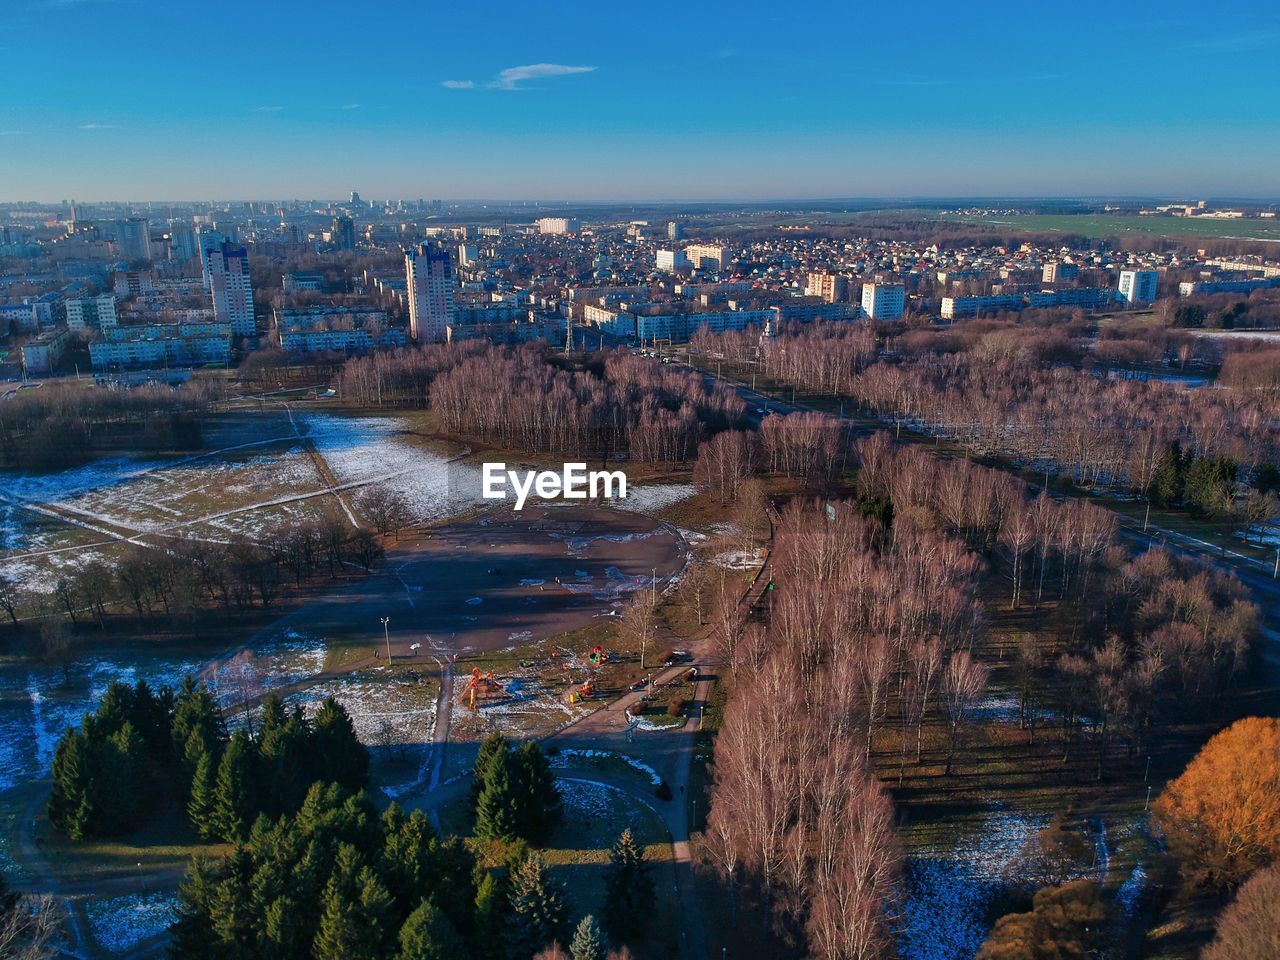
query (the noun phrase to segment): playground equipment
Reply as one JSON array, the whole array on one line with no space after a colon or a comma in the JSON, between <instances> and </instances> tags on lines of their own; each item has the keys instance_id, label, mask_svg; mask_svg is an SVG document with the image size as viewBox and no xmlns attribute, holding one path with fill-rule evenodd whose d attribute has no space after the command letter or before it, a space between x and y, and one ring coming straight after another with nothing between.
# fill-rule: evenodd
<instances>
[{"instance_id":1,"label":"playground equipment","mask_svg":"<svg viewBox=\"0 0 1280 960\"><path fill-rule=\"evenodd\" d=\"M599 645L595 645L589 657L589 661L594 665L599 666L608 661L608 655Z\"/></svg>"},{"instance_id":2,"label":"playground equipment","mask_svg":"<svg viewBox=\"0 0 1280 960\"><path fill-rule=\"evenodd\" d=\"M477 668L473 667L466 694L470 709L475 710L478 696L487 698L503 691L502 685L493 677L492 673L483 673Z\"/></svg>"}]
</instances>

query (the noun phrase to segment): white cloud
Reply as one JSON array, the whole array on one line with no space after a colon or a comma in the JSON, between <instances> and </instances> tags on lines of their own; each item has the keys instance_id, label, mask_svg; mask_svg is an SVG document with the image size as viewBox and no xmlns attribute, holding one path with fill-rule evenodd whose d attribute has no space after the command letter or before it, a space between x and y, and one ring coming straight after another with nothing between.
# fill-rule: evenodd
<instances>
[{"instance_id":1,"label":"white cloud","mask_svg":"<svg viewBox=\"0 0 1280 960\"><path fill-rule=\"evenodd\" d=\"M473 81L467 80L444 80L441 85L448 89L472 89L475 85Z\"/></svg>"},{"instance_id":2,"label":"white cloud","mask_svg":"<svg viewBox=\"0 0 1280 960\"><path fill-rule=\"evenodd\" d=\"M80 129L85 130L100 130L119 129L119 125L106 123L92 122L81 124Z\"/></svg>"},{"instance_id":3,"label":"white cloud","mask_svg":"<svg viewBox=\"0 0 1280 960\"><path fill-rule=\"evenodd\" d=\"M548 63L539 63L508 68L503 70L488 85L495 88L510 90L521 89L520 85L523 81L537 79L594 72L596 66L579 66Z\"/></svg>"},{"instance_id":4,"label":"white cloud","mask_svg":"<svg viewBox=\"0 0 1280 960\"><path fill-rule=\"evenodd\" d=\"M276 113L282 111L284 107L278 106L259 106L253 109L255 113Z\"/></svg>"},{"instance_id":5,"label":"white cloud","mask_svg":"<svg viewBox=\"0 0 1280 960\"><path fill-rule=\"evenodd\" d=\"M340 109L347 111L351 111L360 109L362 105L358 103L351 103L343 105Z\"/></svg>"}]
</instances>

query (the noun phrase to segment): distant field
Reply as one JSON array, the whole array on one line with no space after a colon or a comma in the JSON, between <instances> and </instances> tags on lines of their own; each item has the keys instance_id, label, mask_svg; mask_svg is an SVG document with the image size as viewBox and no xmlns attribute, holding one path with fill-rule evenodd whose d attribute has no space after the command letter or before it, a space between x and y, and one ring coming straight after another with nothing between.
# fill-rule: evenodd
<instances>
[{"instance_id":1,"label":"distant field","mask_svg":"<svg viewBox=\"0 0 1280 960\"><path fill-rule=\"evenodd\" d=\"M1027 214L999 217L938 217L942 222L971 223L1021 231L1073 233L1093 239L1099 239L1129 235L1171 238L1199 237L1280 242L1280 221L1248 220L1204 220L1169 217L1149 217L1134 215L1043 215Z\"/></svg>"}]
</instances>

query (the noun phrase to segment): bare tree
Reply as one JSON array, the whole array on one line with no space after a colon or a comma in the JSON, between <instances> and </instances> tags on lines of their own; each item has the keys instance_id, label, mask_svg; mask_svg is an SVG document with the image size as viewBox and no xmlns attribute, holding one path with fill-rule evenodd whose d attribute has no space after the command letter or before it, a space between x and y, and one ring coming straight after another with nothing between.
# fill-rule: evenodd
<instances>
[{"instance_id":1,"label":"bare tree","mask_svg":"<svg viewBox=\"0 0 1280 960\"><path fill-rule=\"evenodd\" d=\"M58 912L56 902L50 896L27 896L16 898L8 909L0 909L0 956L12 960L48 960L54 956L53 940L58 930Z\"/></svg>"},{"instance_id":2,"label":"bare tree","mask_svg":"<svg viewBox=\"0 0 1280 960\"><path fill-rule=\"evenodd\" d=\"M356 501L357 508L367 516L378 534L384 536L394 532L397 536L401 529L411 521L412 514L407 501L404 496L381 485L375 484L365 488Z\"/></svg>"},{"instance_id":3,"label":"bare tree","mask_svg":"<svg viewBox=\"0 0 1280 960\"><path fill-rule=\"evenodd\" d=\"M45 616L40 628L40 643L42 658L48 663L59 666L63 673L64 683L70 685L70 667L73 660L73 642L70 629L66 621L55 614Z\"/></svg>"},{"instance_id":4,"label":"bare tree","mask_svg":"<svg viewBox=\"0 0 1280 960\"><path fill-rule=\"evenodd\" d=\"M18 620L16 612L19 601L19 592L16 582L7 575L0 573L0 606L11 619L12 623L16 624Z\"/></svg>"},{"instance_id":5,"label":"bare tree","mask_svg":"<svg viewBox=\"0 0 1280 960\"><path fill-rule=\"evenodd\" d=\"M941 700L947 720L949 734L947 759L944 774L951 775L962 725L968 721L974 707L985 693L990 671L972 658L968 651L960 651L952 654L944 670L941 689Z\"/></svg>"},{"instance_id":6,"label":"bare tree","mask_svg":"<svg viewBox=\"0 0 1280 960\"><path fill-rule=\"evenodd\" d=\"M624 634L640 651L640 666L642 670L647 669L646 659L648 649L655 642L657 631L657 611L651 591L641 589L634 594L621 619L621 627Z\"/></svg>"}]
</instances>

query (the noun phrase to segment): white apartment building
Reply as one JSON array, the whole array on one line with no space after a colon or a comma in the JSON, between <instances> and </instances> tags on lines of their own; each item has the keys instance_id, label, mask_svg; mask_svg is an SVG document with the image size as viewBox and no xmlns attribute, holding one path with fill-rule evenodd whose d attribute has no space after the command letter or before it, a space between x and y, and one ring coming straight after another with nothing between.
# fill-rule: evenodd
<instances>
[{"instance_id":1,"label":"white apartment building","mask_svg":"<svg viewBox=\"0 0 1280 960\"><path fill-rule=\"evenodd\" d=\"M208 264L208 253L223 243L228 242L228 237L221 232L204 226L195 236L195 244L201 263L203 285L207 291L211 288Z\"/></svg>"},{"instance_id":2,"label":"white apartment building","mask_svg":"<svg viewBox=\"0 0 1280 960\"><path fill-rule=\"evenodd\" d=\"M210 286L215 322L228 324L233 335L252 336L256 334L252 288L249 270L247 249L241 246L223 242L207 252L205 259Z\"/></svg>"},{"instance_id":3,"label":"white apartment building","mask_svg":"<svg viewBox=\"0 0 1280 960\"><path fill-rule=\"evenodd\" d=\"M573 234L580 231L580 221L576 218L547 217L539 219L536 223L540 234L559 235Z\"/></svg>"},{"instance_id":4,"label":"white apartment building","mask_svg":"<svg viewBox=\"0 0 1280 960\"><path fill-rule=\"evenodd\" d=\"M447 250L430 243L423 243L416 249L405 250L407 289L410 318L410 338L422 342L444 342L455 319L457 283L450 254Z\"/></svg>"},{"instance_id":5,"label":"white apartment building","mask_svg":"<svg viewBox=\"0 0 1280 960\"><path fill-rule=\"evenodd\" d=\"M91 362L95 371L121 370L163 366L224 365L230 361L231 329L226 323L152 324L118 328L104 338L89 345Z\"/></svg>"},{"instance_id":6,"label":"white apartment building","mask_svg":"<svg viewBox=\"0 0 1280 960\"><path fill-rule=\"evenodd\" d=\"M656 261L655 265L657 270L667 272L673 272L679 269L689 266L689 261L685 251L661 249L656 252Z\"/></svg>"},{"instance_id":7,"label":"white apartment building","mask_svg":"<svg viewBox=\"0 0 1280 960\"><path fill-rule=\"evenodd\" d=\"M44 333L22 345L22 367L27 374L50 374L68 347L72 335L69 329L61 327Z\"/></svg>"},{"instance_id":8,"label":"white apartment building","mask_svg":"<svg viewBox=\"0 0 1280 960\"><path fill-rule=\"evenodd\" d=\"M1148 303L1154 301L1156 297L1159 273L1153 270L1121 270L1118 289L1120 298L1130 304Z\"/></svg>"},{"instance_id":9,"label":"white apartment building","mask_svg":"<svg viewBox=\"0 0 1280 960\"><path fill-rule=\"evenodd\" d=\"M111 295L102 295L95 298L70 298L65 303L67 324L70 329L77 332L108 329L116 326L118 322L115 297Z\"/></svg>"},{"instance_id":10,"label":"white apartment building","mask_svg":"<svg viewBox=\"0 0 1280 960\"><path fill-rule=\"evenodd\" d=\"M874 319L895 319L901 317L905 307L905 288L903 284L867 283L862 287L861 306L864 314Z\"/></svg>"}]
</instances>

